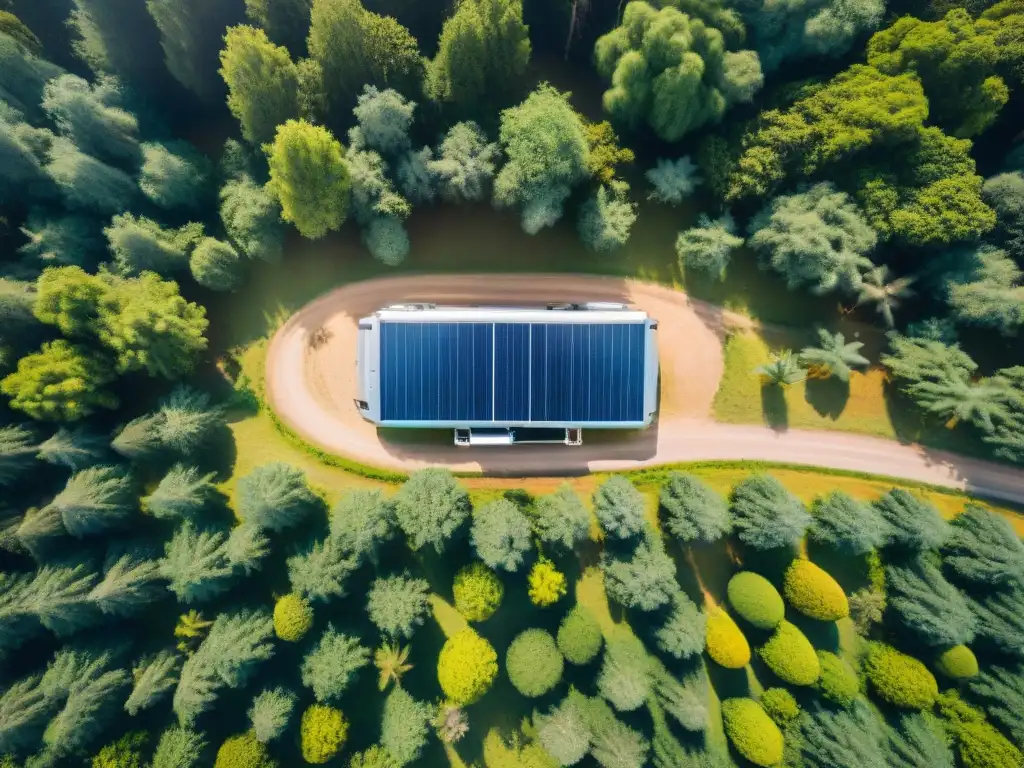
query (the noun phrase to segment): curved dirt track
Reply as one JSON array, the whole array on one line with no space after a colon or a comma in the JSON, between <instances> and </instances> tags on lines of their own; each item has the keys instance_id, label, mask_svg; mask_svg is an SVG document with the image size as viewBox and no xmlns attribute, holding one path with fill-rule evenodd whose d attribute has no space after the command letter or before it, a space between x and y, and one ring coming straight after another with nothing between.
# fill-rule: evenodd
<instances>
[{"instance_id":1,"label":"curved dirt track","mask_svg":"<svg viewBox=\"0 0 1024 768\"><path fill-rule=\"evenodd\" d=\"M665 287L632 280L574 275L494 275L436 275L386 278L351 284L337 289L304 306L281 327L271 341L266 363L268 400L280 418L309 441L331 452L373 465L406 470L442 465L456 470L506 476L568 475L595 470L624 469L683 461L717 459L777 461L870 472L967 490L975 494L1024 504L1024 470L885 440L833 432L794 430L779 432L758 425L724 425L711 420L712 401L723 371L723 339L730 327L750 326L750 320ZM543 305L550 301L587 301L624 301L643 309L659 321L661 380L659 417L656 426L643 432L587 439L582 447L544 446L497 448L457 448L450 443L397 444L380 436L375 426L362 420L353 403L357 391L354 376L358 318L389 304L408 301L430 301L443 304Z\"/></svg>"}]
</instances>

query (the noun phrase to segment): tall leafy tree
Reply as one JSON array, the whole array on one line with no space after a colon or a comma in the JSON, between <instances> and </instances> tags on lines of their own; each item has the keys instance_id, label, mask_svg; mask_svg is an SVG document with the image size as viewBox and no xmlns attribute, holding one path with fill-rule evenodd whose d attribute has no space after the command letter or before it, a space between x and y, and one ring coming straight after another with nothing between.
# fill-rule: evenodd
<instances>
[{"instance_id":1,"label":"tall leafy tree","mask_svg":"<svg viewBox=\"0 0 1024 768\"><path fill-rule=\"evenodd\" d=\"M220 217L229 238L238 250L251 258L273 263L280 261L283 250L284 230L281 217L281 208L275 197L262 185L255 183L249 175L243 175L224 184L220 191Z\"/></svg>"},{"instance_id":2,"label":"tall leafy tree","mask_svg":"<svg viewBox=\"0 0 1024 768\"><path fill-rule=\"evenodd\" d=\"M996 513L975 504L970 504L951 523L952 533L943 545L943 563L957 579L980 591L993 587L1016 587L1024 584L1024 544L1007 519Z\"/></svg>"},{"instance_id":3,"label":"tall leafy tree","mask_svg":"<svg viewBox=\"0 0 1024 768\"><path fill-rule=\"evenodd\" d=\"M312 690L318 701L325 702L336 700L356 680L359 670L369 663L369 650L359 644L358 638L338 632L329 624L326 630L315 647L305 657L301 666L301 675L303 684Z\"/></svg>"},{"instance_id":4,"label":"tall leafy tree","mask_svg":"<svg viewBox=\"0 0 1024 768\"><path fill-rule=\"evenodd\" d=\"M12 108L31 120L43 116L40 107L44 87L47 82L64 74L64 69L38 56L9 35L0 35L0 98Z\"/></svg>"},{"instance_id":5,"label":"tall leafy tree","mask_svg":"<svg viewBox=\"0 0 1024 768\"><path fill-rule=\"evenodd\" d=\"M259 466L239 480L236 492L236 502L240 516L250 524L273 531L278 531L298 525L313 509L318 501L307 484L305 475L302 471L281 462L273 462Z\"/></svg>"},{"instance_id":6,"label":"tall leafy tree","mask_svg":"<svg viewBox=\"0 0 1024 768\"><path fill-rule=\"evenodd\" d=\"M977 633L979 638L983 638L1003 653L1019 660L1024 659L1024 650L1021 646L1019 639L1024 631L1024 591L1017 590L990 593L970 600L970 606L977 620Z\"/></svg>"},{"instance_id":7,"label":"tall leafy tree","mask_svg":"<svg viewBox=\"0 0 1024 768\"><path fill-rule=\"evenodd\" d=\"M123 707L133 717L140 712L151 707L170 693L177 683L179 671L179 657L174 653L165 650L145 660L133 670L133 689Z\"/></svg>"},{"instance_id":8,"label":"tall leafy tree","mask_svg":"<svg viewBox=\"0 0 1024 768\"><path fill-rule=\"evenodd\" d=\"M594 47L598 72L612 85L603 96L603 108L615 120L631 127L646 122L664 141L676 141L689 132L708 124L718 123L728 108L738 103L749 102L764 83L758 55L752 51L727 51L723 34L717 29L671 6L658 9L642 0L634 0L626 6L621 25L599 39Z\"/></svg>"},{"instance_id":9,"label":"tall leafy tree","mask_svg":"<svg viewBox=\"0 0 1024 768\"><path fill-rule=\"evenodd\" d=\"M353 557L360 563L369 561L376 566L380 547L392 538L396 530L395 505L378 490L354 489L344 494L330 511L330 537L344 553Z\"/></svg>"},{"instance_id":10,"label":"tall leafy tree","mask_svg":"<svg viewBox=\"0 0 1024 768\"><path fill-rule=\"evenodd\" d=\"M666 552L661 542L653 534L649 534L635 548L628 559L605 553L601 562L607 594L612 599L625 607L648 611L653 611L670 603L678 589L675 577L675 564Z\"/></svg>"},{"instance_id":11,"label":"tall leafy tree","mask_svg":"<svg viewBox=\"0 0 1024 768\"><path fill-rule=\"evenodd\" d=\"M346 216L350 183L342 145L324 128L302 121L290 120L278 127L274 141L268 148L270 171L270 180L267 187L280 203L284 220L292 222L303 236L316 239L340 227Z\"/></svg>"},{"instance_id":12,"label":"tall leafy tree","mask_svg":"<svg viewBox=\"0 0 1024 768\"><path fill-rule=\"evenodd\" d=\"M860 353L863 343L858 341L848 342L842 333L833 334L820 327L817 331L818 337L818 346L805 347L800 353L801 362L805 365L812 366L819 372L828 376L833 376L842 381L849 381L852 368L868 365L870 361Z\"/></svg>"},{"instance_id":13,"label":"tall leafy tree","mask_svg":"<svg viewBox=\"0 0 1024 768\"><path fill-rule=\"evenodd\" d=\"M4 754L11 755L22 753L37 744L44 728L51 706L40 685L40 679L37 675L13 681L0 696L0 749Z\"/></svg>"},{"instance_id":14,"label":"tall leafy tree","mask_svg":"<svg viewBox=\"0 0 1024 768\"><path fill-rule=\"evenodd\" d=\"M124 554L106 568L102 580L89 592L89 598L105 615L130 617L137 614L153 602L166 594L164 586L157 582L160 578L160 567L158 562L136 554Z\"/></svg>"},{"instance_id":15,"label":"tall leafy tree","mask_svg":"<svg viewBox=\"0 0 1024 768\"><path fill-rule=\"evenodd\" d=\"M0 485L8 485L20 477L24 472L28 470L33 462L33 455L36 451L34 433L27 428L17 425L11 425L0 428Z\"/></svg>"},{"instance_id":16,"label":"tall leafy tree","mask_svg":"<svg viewBox=\"0 0 1024 768\"><path fill-rule=\"evenodd\" d=\"M565 551L572 551L589 536L591 523L591 514L569 484L565 482L554 493L541 496L536 499L530 511L531 521L535 532L542 542L559 548Z\"/></svg>"},{"instance_id":17,"label":"tall leafy tree","mask_svg":"<svg viewBox=\"0 0 1024 768\"><path fill-rule=\"evenodd\" d=\"M934 768L954 768L954 758L941 722L935 716L928 713L906 713L899 715L895 723L886 727L887 738L886 755L889 765L893 768L917 768L917 766L930 766Z\"/></svg>"},{"instance_id":18,"label":"tall leafy tree","mask_svg":"<svg viewBox=\"0 0 1024 768\"><path fill-rule=\"evenodd\" d=\"M143 498L143 507L151 514L158 518L181 519L195 519L204 508L212 496L214 489L213 481L214 473L203 474L196 468L176 463L161 480L152 493Z\"/></svg>"},{"instance_id":19,"label":"tall leafy tree","mask_svg":"<svg viewBox=\"0 0 1024 768\"><path fill-rule=\"evenodd\" d=\"M217 74L218 55L226 29L230 26L242 22L244 10L241 2L207 2L203 0L147 0L147 7L159 30L166 66L173 77L203 101L211 104L223 97L224 86Z\"/></svg>"},{"instance_id":20,"label":"tall leafy tree","mask_svg":"<svg viewBox=\"0 0 1024 768\"><path fill-rule=\"evenodd\" d=\"M456 5L454 14L444 22L435 58L428 64L425 89L429 98L442 103L452 103L463 113L477 114L486 106L492 106L519 83L529 64L531 49L527 26L523 22L523 0L467 0Z\"/></svg>"},{"instance_id":21,"label":"tall leafy tree","mask_svg":"<svg viewBox=\"0 0 1024 768\"><path fill-rule=\"evenodd\" d=\"M616 710L623 712L635 710L642 706L650 693L652 685L652 668L648 655L641 642L633 635L623 631L608 640L597 681L598 691Z\"/></svg>"},{"instance_id":22,"label":"tall leafy tree","mask_svg":"<svg viewBox=\"0 0 1024 768\"><path fill-rule=\"evenodd\" d=\"M93 743L110 721L116 717L118 706L130 681L129 673L122 669L105 669L93 675L87 675L75 681L69 690L62 708L48 724L43 734L43 755L50 759L69 756Z\"/></svg>"},{"instance_id":23,"label":"tall leafy tree","mask_svg":"<svg viewBox=\"0 0 1024 768\"><path fill-rule=\"evenodd\" d=\"M43 94L42 107L62 135L70 139L79 150L104 162L130 169L137 167L142 160L138 123L134 115L119 106L123 99L120 85L116 79L103 79L93 87L83 78L71 74L58 77L47 83Z\"/></svg>"},{"instance_id":24,"label":"tall leafy tree","mask_svg":"<svg viewBox=\"0 0 1024 768\"><path fill-rule=\"evenodd\" d=\"M160 562L160 574L170 582L168 587L177 597L180 602L189 603L208 601L228 588L235 573L232 565L228 560L226 550L226 536L222 533L206 530L199 530L189 521L185 521L166 544L164 557Z\"/></svg>"},{"instance_id":25,"label":"tall leafy tree","mask_svg":"<svg viewBox=\"0 0 1024 768\"><path fill-rule=\"evenodd\" d=\"M486 135L477 123L469 121L457 123L450 128L437 148L436 157L427 164L430 172L436 176L439 194L444 199L452 202L479 201L486 198L498 163L499 151L496 144L488 142Z\"/></svg>"},{"instance_id":26,"label":"tall leafy tree","mask_svg":"<svg viewBox=\"0 0 1024 768\"><path fill-rule=\"evenodd\" d=\"M811 522L811 518L802 502L782 486L777 479L769 475L758 474L749 476L734 487L731 498L731 511L738 538L744 543L756 549L762 550L797 545Z\"/></svg>"},{"instance_id":27,"label":"tall leafy tree","mask_svg":"<svg viewBox=\"0 0 1024 768\"><path fill-rule=\"evenodd\" d=\"M995 328L1005 335L1014 335L1024 323L1024 273L1004 251L988 246L982 246L970 257L971 267L963 278L950 281L948 288L948 301L956 320L969 324Z\"/></svg>"},{"instance_id":28,"label":"tall leafy tree","mask_svg":"<svg viewBox=\"0 0 1024 768\"><path fill-rule=\"evenodd\" d=\"M987 715L1003 727L1017 743L1024 741L1024 668L1018 666L1014 668L992 665L983 670L977 677L970 682L970 691L972 696L983 703Z\"/></svg>"},{"instance_id":29,"label":"tall leafy tree","mask_svg":"<svg viewBox=\"0 0 1024 768\"><path fill-rule=\"evenodd\" d=\"M885 578L888 609L897 621L925 645L942 648L969 643L974 637L976 629L976 620L962 594L946 580L936 566L920 558L907 564L888 564L885 569Z\"/></svg>"},{"instance_id":30,"label":"tall leafy tree","mask_svg":"<svg viewBox=\"0 0 1024 768\"><path fill-rule=\"evenodd\" d=\"M585 721L592 735L591 755L599 764L608 768L615 766L635 766L646 765L650 744L643 735L616 718L613 711L603 699L581 697L579 705Z\"/></svg>"},{"instance_id":31,"label":"tall leafy tree","mask_svg":"<svg viewBox=\"0 0 1024 768\"><path fill-rule=\"evenodd\" d=\"M201 734L186 728L172 726L162 733L156 747L152 762L152 768L196 768L206 748L206 742Z\"/></svg>"},{"instance_id":32,"label":"tall leafy tree","mask_svg":"<svg viewBox=\"0 0 1024 768\"><path fill-rule=\"evenodd\" d=\"M501 148L509 159L494 181L494 202L501 207L521 206L522 226L527 233L535 234L544 227L553 225L561 216L563 205L574 186L588 176L589 145L582 118L569 104L568 96L543 83L519 105L502 111L499 137Z\"/></svg>"},{"instance_id":33,"label":"tall leafy tree","mask_svg":"<svg viewBox=\"0 0 1024 768\"><path fill-rule=\"evenodd\" d=\"M985 201L996 213L997 226L993 234L995 241L1015 259L1019 261L1024 260L1024 174L1020 170L996 175L986 180L982 188L982 194Z\"/></svg>"},{"instance_id":34,"label":"tall leafy tree","mask_svg":"<svg viewBox=\"0 0 1024 768\"><path fill-rule=\"evenodd\" d=\"M179 228L164 229L157 221L146 217L126 213L114 216L108 226L103 230L116 264L121 273L127 275L137 275L144 271L167 275L188 269L188 254L202 235L202 225L189 224Z\"/></svg>"},{"instance_id":35,"label":"tall leafy tree","mask_svg":"<svg viewBox=\"0 0 1024 768\"><path fill-rule=\"evenodd\" d=\"M611 251L621 247L628 241L632 227L637 218L637 205L629 200L622 186L615 187L602 186L581 206L578 224L578 228L582 242L586 247L599 252Z\"/></svg>"},{"instance_id":36,"label":"tall leafy tree","mask_svg":"<svg viewBox=\"0 0 1024 768\"><path fill-rule=\"evenodd\" d=\"M684 543L698 542L711 543L727 535L731 530L732 524L727 503L721 496L696 476L674 471L669 474L659 494L659 510L664 519L664 523L669 532Z\"/></svg>"},{"instance_id":37,"label":"tall leafy tree","mask_svg":"<svg viewBox=\"0 0 1024 768\"><path fill-rule=\"evenodd\" d=\"M96 574L83 564L74 566L44 566L38 569L23 597L23 607L38 618L41 624L59 637L69 636L95 623L98 617L96 608L87 597L96 580Z\"/></svg>"},{"instance_id":38,"label":"tall leafy tree","mask_svg":"<svg viewBox=\"0 0 1024 768\"><path fill-rule=\"evenodd\" d=\"M714 221L705 214L699 214L697 226L679 233L675 246L680 266L685 269L697 269L719 279L724 279L733 252L745 243L743 238L737 235L735 222L731 215L727 213Z\"/></svg>"},{"instance_id":39,"label":"tall leafy tree","mask_svg":"<svg viewBox=\"0 0 1024 768\"><path fill-rule=\"evenodd\" d=\"M483 506L474 512L470 538L478 558L492 569L502 569L513 572L521 568L531 545L531 527L527 517L515 504L506 499L501 499Z\"/></svg>"},{"instance_id":40,"label":"tall leafy tree","mask_svg":"<svg viewBox=\"0 0 1024 768\"><path fill-rule=\"evenodd\" d=\"M138 197L138 186L130 175L79 150L72 141L62 137L56 137L49 148L45 171L56 185L67 207L75 211L81 211L100 216L112 215L128 209Z\"/></svg>"},{"instance_id":41,"label":"tall leafy tree","mask_svg":"<svg viewBox=\"0 0 1024 768\"><path fill-rule=\"evenodd\" d=\"M885 546L917 552L938 548L950 535L950 526L940 515L935 507L903 489L893 489L873 504L887 525Z\"/></svg>"},{"instance_id":42,"label":"tall leafy tree","mask_svg":"<svg viewBox=\"0 0 1024 768\"><path fill-rule=\"evenodd\" d=\"M839 765L856 765L865 768L885 768L889 765L885 756L885 738L880 720L865 701L857 701L850 709L836 709L817 707L800 720L801 754L804 764L812 768L828 768Z\"/></svg>"},{"instance_id":43,"label":"tall leafy tree","mask_svg":"<svg viewBox=\"0 0 1024 768\"><path fill-rule=\"evenodd\" d=\"M927 412L944 418L951 427L962 421L972 424L987 432L993 431L995 421L1005 417L1005 382L997 377L972 381L957 377L950 377L935 381L922 381L908 388L908 392L917 404Z\"/></svg>"},{"instance_id":44,"label":"tall leafy tree","mask_svg":"<svg viewBox=\"0 0 1024 768\"><path fill-rule=\"evenodd\" d=\"M14 534L16 540L21 547L30 553L37 562L44 562L62 543L61 538L67 535L59 511L48 506L37 510L29 510L22 518Z\"/></svg>"},{"instance_id":45,"label":"tall leafy tree","mask_svg":"<svg viewBox=\"0 0 1024 768\"><path fill-rule=\"evenodd\" d=\"M764 262L784 276L790 288L807 286L815 293L822 294L838 290L853 291L860 286L862 273L873 266L867 255L876 245L877 236L847 194L838 191L829 183L822 182L804 191L776 198L751 221L749 243L759 254Z\"/></svg>"},{"instance_id":46,"label":"tall leafy tree","mask_svg":"<svg viewBox=\"0 0 1024 768\"><path fill-rule=\"evenodd\" d=\"M416 40L409 31L391 16L379 15L365 9L360 0L313 0L308 45L311 67L307 66L303 88L316 92L313 99L325 102L332 125L344 125L359 93L366 84L382 88L391 87L403 93L416 93L423 74L423 60Z\"/></svg>"},{"instance_id":47,"label":"tall leafy tree","mask_svg":"<svg viewBox=\"0 0 1024 768\"><path fill-rule=\"evenodd\" d=\"M367 611L371 620L380 631L391 638L410 638L418 626L421 626L430 610L428 599L430 594L430 585L426 580L410 578L407 574L375 579L367 594Z\"/></svg>"},{"instance_id":48,"label":"tall leafy tree","mask_svg":"<svg viewBox=\"0 0 1024 768\"><path fill-rule=\"evenodd\" d=\"M73 214L63 214L55 215L44 209L37 209L30 212L29 216L20 231L29 240L17 250L25 260L40 267L50 266L73 265L93 268L99 260L104 245L97 222L90 217Z\"/></svg>"},{"instance_id":49,"label":"tall leafy tree","mask_svg":"<svg viewBox=\"0 0 1024 768\"><path fill-rule=\"evenodd\" d=\"M885 543L888 531L886 523L880 514L869 504L859 501L840 491L834 491L814 501L811 509L812 521L808 533L810 539L816 543L823 544L841 552L853 555L865 555Z\"/></svg>"},{"instance_id":50,"label":"tall leafy tree","mask_svg":"<svg viewBox=\"0 0 1024 768\"><path fill-rule=\"evenodd\" d=\"M289 581L293 592L313 601L326 601L346 595L345 583L348 578L358 567L358 560L350 554L346 553L332 537L324 541L312 543L308 548L289 558L287 562Z\"/></svg>"},{"instance_id":51,"label":"tall leafy tree","mask_svg":"<svg viewBox=\"0 0 1024 768\"><path fill-rule=\"evenodd\" d=\"M38 458L50 464L62 465L73 471L77 471L101 463L107 455L108 442L106 438L85 428L66 429L62 427L55 433L37 446Z\"/></svg>"},{"instance_id":52,"label":"tall leafy tree","mask_svg":"<svg viewBox=\"0 0 1024 768\"><path fill-rule=\"evenodd\" d=\"M211 171L210 162L188 142L180 140L160 142L147 142L142 145L142 163L139 179L139 186L144 195L155 204L164 210L183 209L201 209L208 202L209 182Z\"/></svg>"},{"instance_id":53,"label":"tall leafy tree","mask_svg":"<svg viewBox=\"0 0 1024 768\"><path fill-rule=\"evenodd\" d=\"M619 475L613 475L596 489L593 495L593 506L595 514L602 529L605 533L620 539L626 539L642 533L647 527L645 515L645 499L626 477Z\"/></svg>"},{"instance_id":54,"label":"tall leafy tree","mask_svg":"<svg viewBox=\"0 0 1024 768\"><path fill-rule=\"evenodd\" d=\"M298 70L285 47L271 43L264 31L247 26L237 26L229 29L225 38L225 46L220 55L221 68L220 73L228 86L228 107L240 122L243 136L250 143L258 146L273 140L278 125L298 116L299 108L298 94L299 80Z\"/></svg>"},{"instance_id":55,"label":"tall leafy tree","mask_svg":"<svg viewBox=\"0 0 1024 768\"><path fill-rule=\"evenodd\" d=\"M470 502L468 494L448 470L431 468L417 471L406 481L395 496L395 516L399 526L405 534L412 549L418 550L429 544L439 553L443 551L447 542L470 515Z\"/></svg>"},{"instance_id":56,"label":"tall leafy tree","mask_svg":"<svg viewBox=\"0 0 1024 768\"><path fill-rule=\"evenodd\" d=\"M136 493L133 479L116 466L97 466L83 470L72 475L63 489L50 503L51 508L59 511L65 528L70 535L80 538L123 526L136 509Z\"/></svg>"},{"instance_id":57,"label":"tall leafy tree","mask_svg":"<svg viewBox=\"0 0 1024 768\"><path fill-rule=\"evenodd\" d=\"M156 424L157 436L162 446L175 451L184 456L190 456L199 451L215 430L224 425L224 414L220 407L212 405L210 395L185 385L177 386L161 403Z\"/></svg>"}]
</instances>

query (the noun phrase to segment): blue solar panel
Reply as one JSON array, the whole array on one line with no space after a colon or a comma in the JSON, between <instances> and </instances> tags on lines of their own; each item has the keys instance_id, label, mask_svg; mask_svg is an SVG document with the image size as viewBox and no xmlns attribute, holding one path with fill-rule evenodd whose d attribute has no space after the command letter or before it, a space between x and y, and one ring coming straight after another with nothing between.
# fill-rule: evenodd
<instances>
[{"instance_id":1,"label":"blue solar panel","mask_svg":"<svg viewBox=\"0 0 1024 768\"><path fill-rule=\"evenodd\" d=\"M549 323L416 323L384 321L380 326L381 421L507 422L516 423L545 422L580 424L591 422L641 422L644 418L646 327L645 323L617 324Z\"/></svg>"}]
</instances>

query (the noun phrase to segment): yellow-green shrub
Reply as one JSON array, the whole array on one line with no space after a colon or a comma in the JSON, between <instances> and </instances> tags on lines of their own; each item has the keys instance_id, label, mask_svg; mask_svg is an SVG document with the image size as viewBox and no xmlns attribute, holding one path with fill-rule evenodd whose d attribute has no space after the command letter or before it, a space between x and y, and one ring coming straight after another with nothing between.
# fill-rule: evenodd
<instances>
[{"instance_id":1,"label":"yellow-green shrub","mask_svg":"<svg viewBox=\"0 0 1024 768\"><path fill-rule=\"evenodd\" d=\"M312 764L323 764L332 759L341 749L346 739L349 726L342 713L336 709L322 704L313 704L302 715L300 729L302 754L305 761Z\"/></svg>"},{"instance_id":2,"label":"yellow-green shrub","mask_svg":"<svg viewBox=\"0 0 1024 768\"><path fill-rule=\"evenodd\" d=\"M706 627L706 645L709 656L721 666L732 669L740 669L749 663L751 654L749 644L745 637L731 617L722 608L714 608L708 617Z\"/></svg>"},{"instance_id":3,"label":"yellow-green shrub","mask_svg":"<svg viewBox=\"0 0 1024 768\"><path fill-rule=\"evenodd\" d=\"M481 562L475 562L459 570L454 578L453 591L455 609L468 621L485 621L498 609L503 597L503 584L496 574Z\"/></svg>"},{"instance_id":4,"label":"yellow-green shrub","mask_svg":"<svg viewBox=\"0 0 1024 768\"><path fill-rule=\"evenodd\" d=\"M513 686L524 696L534 698L545 694L557 685L563 676L564 660L556 645L554 638L547 631L537 628L532 628L524 631L513 640L506 653L506 673Z\"/></svg>"},{"instance_id":5,"label":"yellow-green shrub","mask_svg":"<svg viewBox=\"0 0 1024 768\"><path fill-rule=\"evenodd\" d=\"M768 630L776 627L784 618L785 608L782 598L772 584L761 575L747 571L735 574L730 580L727 587L729 603L739 616L757 628Z\"/></svg>"},{"instance_id":6,"label":"yellow-green shrub","mask_svg":"<svg viewBox=\"0 0 1024 768\"><path fill-rule=\"evenodd\" d=\"M821 674L816 686L825 698L845 708L851 705L859 694L860 690L860 685L855 673L845 661L835 654L830 652L819 650L817 654L821 670Z\"/></svg>"},{"instance_id":7,"label":"yellow-green shrub","mask_svg":"<svg viewBox=\"0 0 1024 768\"><path fill-rule=\"evenodd\" d=\"M796 700L790 692L783 688L776 687L764 691L761 696L759 702L764 710L777 725L784 726L793 721L800 715L801 709Z\"/></svg>"},{"instance_id":8,"label":"yellow-green shrub","mask_svg":"<svg viewBox=\"0 0 1024 768\"><path fill-rule=\"evenodd\" d=\"M810 685L817 681L820 675L819 660L811 643L797 627L786 621L782 621L772 636L759 650L759 654L771 670L782 680L793 685Z\"/></svg>"},{"instance_id":9,"label":"yellow-green shrub","mask_svg":"<svg viewBox=\"0 0 1024 768\"><path fill-rule=\"evenodd\" d=\"M566 580L563 574L557 570L551 561L541 557L531 570L528 577L529 595L531 602L537 606L544 607L552 605L566 594Z\"/></svg>"},{"instance_id":10,"label":"yellow-green shrub","mask_svg":"<svg viewBox=\"0 0 1024 768\"><path fill-rule=\"evenodd\" d=\"M958 645L948 649L939 656L936 663L937 669L945 676L955 679L964 679L971 678L978 674L979 668L978 661L971 649L964 645Z\"/></svg>"},{"instance_id":11,"label":"yellow-green shrub","mask_svg":"<svg viewBox=\"0 0 1024 768\"><path fill-rule=\"evenodd\" d=\"M214 768L276 768L277 764L268 754L266 746L257 740L254 733L250 732L228 738L218 750L215 760Z\"/></svg>"},{"instance_id":12,"label":"yellow-green shrub","mask_svg":"<svg viewBox=\"0 0 1024 768\"><path fill-rule=\"evenodd\" d=\"M288 642L298 642L304 637L311 627L313 622L313 611L307 602L297 594L289 594L278 599L274 607L273 618L274 629L277 637Z\"/></svg>"},{"instance_id":13,"label":"yellow-green shrub","mask_svg":"<svg viewBox=\"0 0 1024 768\"><path fill-rule=\"evenodd\" d=\"M738 752L753 764L767 768L778 765L782 760L784 749L784 741L782 733L759 703L747 698L731 698L722 702L722 712L726 734Z\"/></svg>"},{"instance_id":14,"label":"yellow-green shrub","mask_svg":"<svg viewBox=\"0 0 1024 768\"><path fill-rule=\"evenodd\" d=\"M847 597L839 584L825 571L807 559L797 559L787 569L784 579L784 595L789 604L798 611L811 618L823 621L835 621L846 617L850 614Z\"/></svg>"},{"instance_id":15,"label":"yellow-green shrub","mask_svg":"<svg viewBox=\"0 0 1024 768\"><path fill-rule=\"evenodd\" d=\"M483 696L489 688L498 672L497 655L490 643L471 629L465 629L454 634L445 642L438 659L438 679L443 692L452 703L463 706L473 703Z\"/></svg>"},{"instance_id":16,"label":"yellow-green shrub","mask_svg":"<svg viewBox=\"0 0 1024 768\"><path fill-rule=\"evenodd\" d=\"M873 690L885 701L895 706L908 709L922 710L932 707L938 695L938 687L936 679L922 662L898 651L893 647L880 643L871 643L864 665L865 672Z\"/></svg>"}]
</instances>

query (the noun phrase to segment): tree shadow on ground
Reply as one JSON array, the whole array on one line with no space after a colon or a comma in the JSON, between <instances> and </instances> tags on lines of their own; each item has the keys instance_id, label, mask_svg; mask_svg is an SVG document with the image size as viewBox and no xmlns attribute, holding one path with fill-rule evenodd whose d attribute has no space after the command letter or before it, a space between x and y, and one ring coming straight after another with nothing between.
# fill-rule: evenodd
<instances>
[{"instance_id":1,"label":"tree shadow on ground","mask_svg":"<svg viewBox=\"0 0 1024 768\"><path fill-rule=\"evenodd\" d=\"M785 392L782 386L771 383L761 385L761 402L763 419L767 427L777 431L786 431L788 427L788 406L785 399Z\"/></svg>"},{"instance_id":2,"label":"tree shadow on ground","mask_svg":"<svg viewBox=\"0 0 1024 768\"><path fill-rule=\"evenodd\" d=\"M834 420L838 419L844 411L850 395L850 386L848 381L844 381L835 376L831 376L827 378L809 378L805 385L805 399L819 415Z\"/></svg>"},{"instance_id":3,"label":"tree shadow on ground","mask_svg":"<svg viewBox=\"0 0 1024 768\"><path fill-rule=\"evenodd\" d=\"M749 697L751 693L749 679L746 668L736 669L727 669L713 662L707 665L707 671L711 684L720 700L737 697Z\"/></svg>"},{"instance_id":4,"label":"tree shadow on ground","mask_svg":"<svg viewBox=\"0 0 1024 768\"><path fill-rule=\"evenodd\" d=\"M797 548L788 546L763 550L758 550L748 546L744 546L741 555L741 559L744 570L753 571L765 577L781 590L785 571L792 562L799 554Z\"/></svg>"},{"instance_id":5,"label":"tree shadow on ground","mask_svg":"<svg viewBox=\"0 0 1024 768\"><path fill-rule=\"evenodd\" d=\"M822 650L836 653L840 653L840 633L835 621L821 621L807 617L794 610L788 610L786 619L800 630L817 650Z\"/></svg>"}]
</instances>

